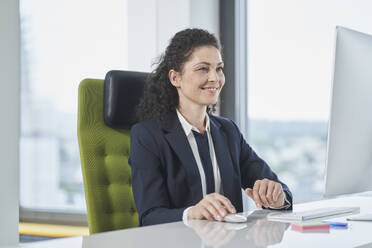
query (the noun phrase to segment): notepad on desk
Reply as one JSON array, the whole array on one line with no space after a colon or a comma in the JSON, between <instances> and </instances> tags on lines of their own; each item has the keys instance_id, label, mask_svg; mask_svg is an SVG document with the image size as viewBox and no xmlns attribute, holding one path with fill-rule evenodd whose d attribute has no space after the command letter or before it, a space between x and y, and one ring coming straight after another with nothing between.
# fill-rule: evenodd
<instances>
[{"instance_id":1,"label":"notepad on desk","mask_svg":"<svg viewBox=\"0 0 372 248\"><path fill-rule=\"evenodd\" d=\"M330 228L330 224L325 223L318 221L314 221L310 222L297 222L292 224L291 227L292 230L301 231L310 231L308 230L317 231L322 230L322 231L331 229Z\"/></svg>"},{"instance_id":2,"label":"notepad on desk","mask_svg":"<svg viewBox=\"0 0 372 248\"><path fill-rule=\"evenodd\" d=\"M334 217L335 216L347 214L355 214L360 212L360 207L328 207L326 208L321 208L303 211L293 212L277 212L269 214L267 217L270 220L295 221L303 221L315 219Z\"/></svg>"}]
</instances>

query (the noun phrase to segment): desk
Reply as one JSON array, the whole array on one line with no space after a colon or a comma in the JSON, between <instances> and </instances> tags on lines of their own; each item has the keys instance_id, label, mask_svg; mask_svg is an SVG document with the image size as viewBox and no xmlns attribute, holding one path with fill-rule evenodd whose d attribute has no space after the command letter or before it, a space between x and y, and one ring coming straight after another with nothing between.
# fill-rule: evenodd
<instances>
[{"instance_id":1,"label":"desk","mask_svg":"<svg viewBox=\"0 0 372 248\"><path fill-rule=\"evenodd\" d=\"M181 222L129 229L96 234L86 237L65 238L56 240L22 244L21 247L30 248L63 248L67 247L72 248L108 248L112 247L129 248L147 248L160 247L164 248L185 247L256 247L301 247L372 247L372 222L349 222L349 229L332 229L327 233L303 233L291 230L288 223L276 222L261 219L242 224L202 221L198 220L190 221L190 227L186 226ZM345 206L360 206L362 213L372 213L372 197L353 196L353 197L338 198L294 205L294 210L299 211L322 207ZM333 218L334 221L346 221L346 217L341 217Z\"/></svg>"}]
</instances>

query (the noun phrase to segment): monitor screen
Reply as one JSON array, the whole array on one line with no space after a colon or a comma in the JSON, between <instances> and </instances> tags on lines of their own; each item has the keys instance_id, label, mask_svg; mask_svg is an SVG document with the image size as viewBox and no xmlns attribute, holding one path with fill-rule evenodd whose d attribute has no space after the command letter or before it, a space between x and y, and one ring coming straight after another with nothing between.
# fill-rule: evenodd
<instances>
[{"instance_id":1,"label":"monitor screen","mask_svg":"<svg viewBox=\"0 0 372 248\"><path fill-rule=\"evenodd\" d=\"M372 36L343 27L336 27L336 47L335 56L330 119L329 124L327 150L327 157L325 179L325 190L324 195L328 197L330 196L363 192L372 190Z\"/></svg>"}]
</instances>

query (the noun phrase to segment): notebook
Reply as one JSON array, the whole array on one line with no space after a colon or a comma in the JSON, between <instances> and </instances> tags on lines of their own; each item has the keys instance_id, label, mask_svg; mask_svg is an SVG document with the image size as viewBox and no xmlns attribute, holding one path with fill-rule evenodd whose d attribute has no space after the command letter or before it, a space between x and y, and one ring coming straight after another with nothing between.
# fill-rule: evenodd
<instances>
[{"instance_id":1,"label":"notebook","mask_svg":"<svg viewBox=\"0 0 372 248\"><path fill-rule=\"evenodd\" d=\"M329 224L318 221L312 221L310 222L297 222L292 224L291 227L292 230L302 231L311 230L328 229L328 230L330 229L330 225Z\"/></svg>"}]
</instances>

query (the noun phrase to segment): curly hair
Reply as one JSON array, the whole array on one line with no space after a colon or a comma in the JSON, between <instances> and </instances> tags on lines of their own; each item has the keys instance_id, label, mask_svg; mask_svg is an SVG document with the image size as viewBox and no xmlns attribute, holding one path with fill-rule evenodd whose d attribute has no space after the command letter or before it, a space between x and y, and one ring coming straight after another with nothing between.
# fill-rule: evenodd
<instances>
[{"instance_id":1,"label":"curly hair","mask_svg":"<svg viewBox=\"0 0 372 248\"><path fill-rule=\"evenodd\" d=\"M137 108L137 120L142 121L152 119L156 119L160 121L164 120L169 113L175 111L179 103L179 98L177 90L171 83L168 76L169 71L172 69L178 72L181 72L184 64L191 56L195 48L202 46L214 46L222 53L220 44L217 38L206 30L193 28L195 29L187 29L177 32L171 40L170 43L155 65L158 65L149 75L145 84L144 93ZM207 111L212 113L215 109L215 105L211 106L208 106Z\"/></svg>"}]
</instances>

